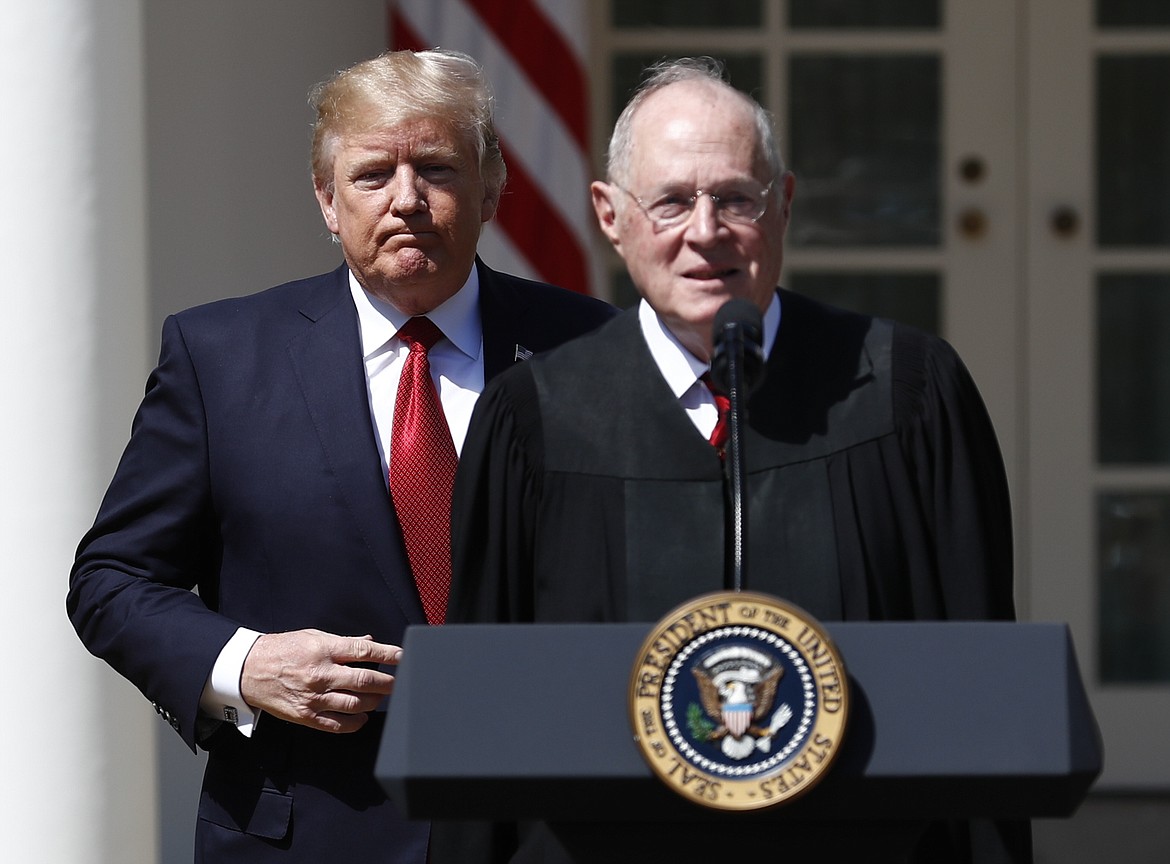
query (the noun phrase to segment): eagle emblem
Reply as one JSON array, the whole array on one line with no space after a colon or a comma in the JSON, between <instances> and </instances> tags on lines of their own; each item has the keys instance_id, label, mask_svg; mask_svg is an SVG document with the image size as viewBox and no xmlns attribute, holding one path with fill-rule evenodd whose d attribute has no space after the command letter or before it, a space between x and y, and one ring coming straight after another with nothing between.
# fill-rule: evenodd
<instances>
[{"instance_id":1,"label":"eagle emblem","mask_svg":"<svg viewBox=\"0 0 1170 864\"><path fill-rule=\"evenodd\" d=\"M681 603L654 626L643 641L629 678L629 710L634 739L652 771L670 788L700 806L727 811L767 808L804 794L819 782L839 752L848 712L847 677L838 652L821 626L800 608L766 594L742 592L712 592Z\"/></svg>"},{"instance_id":2,"label":"eagle emblem","mask_svg":"<svg viewBox=\"0 0 1170 864\"><path fill-rule=\"evenodd\" d=\"M696 723L692 714L691 728L695 737L718 743L723 755L738 760L746 759L756 748L767 753L776 732L792 719L793 712L790 706L782 704L772 711L778 684L783 674L783 667L765 652L743 645L726 645L715 649L700 657L692 669L697 685L705 723Z\"/></svg>"}]
</instances>

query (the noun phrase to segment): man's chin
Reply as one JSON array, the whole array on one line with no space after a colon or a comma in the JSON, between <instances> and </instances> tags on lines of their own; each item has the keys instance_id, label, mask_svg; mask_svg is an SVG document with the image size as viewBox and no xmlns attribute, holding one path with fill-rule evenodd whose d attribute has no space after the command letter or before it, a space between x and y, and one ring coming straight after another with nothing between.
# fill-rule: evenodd
<instances>
[{"instance_id":1,"label":"man's chin","mask_svg":"<svg viewBox=\"0 0 1170 864\"><path fill-rule=\"evenodd\" d=\"M386 277L398 281L425 278L439 271L441 263L431 251L414 246L406 246L381 254L374 265L383 271Z\"/></svg>"},{"instance_id":2,"label":"man's chin","mask_svg":"<svg viewBox=\"0 0 1170 864\"><path fill-rule=\"evenodd\" d=\"M708 283L693 284L691 295L695 311L694 320L712 321L719 308L732 299L748 297L748 293L744 289L742 285L730 284L725 281L712 280Z\"/></svg>"},{"instance_id":3,"label":"man's chin","mask_svg":"<svg viewBox=\"0 0 1170 864\"><path fill-rule=\"evenodd\" d=\"M363 276L359 274L359 281L371 294L390 303L406 314L415 315L425 314L457 293L466 280L467 273L460 274L452 266L440 267L430 260L411 266L398 266L387 268L376 268Z\"/></svg>"},{"instance_id":4,"label":"man's chin","mask_svg":"<svg viewBox=\"0 0 1170 864\"><path fill-rule=\"evenodd\" d=\"M749 283L747 279L734 277L730 279L708 280L696 280L691 282L689 296L696 309L701 309L704 317L709 317L713 320L715 312L728 301L734 299L747 300L763 310L767 305L774 290L774 286L765 287Z\"/></svg>"}]
</instances>

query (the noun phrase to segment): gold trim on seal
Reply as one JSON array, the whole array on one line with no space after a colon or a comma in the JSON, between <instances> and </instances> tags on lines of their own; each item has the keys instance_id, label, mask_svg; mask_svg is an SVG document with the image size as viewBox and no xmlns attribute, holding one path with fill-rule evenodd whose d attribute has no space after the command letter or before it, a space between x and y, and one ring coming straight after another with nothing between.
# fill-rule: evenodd
<instances>
[{"instance_id":1,"label":"gold trim on seal","mask_svg":"<svg viewBox=\"0 0 1170 864\"><path fill-rule=\"evenodd\" d=\"M839 653L821 624L798 607L765 594L750 592L713 592L687 601L660 619L641 645L630 677L629 708L635 742L654 773L676 793L706 808L737 811L770 807L797 798L812 789L832 765L843 743L849 700L847 675ZM783 676L792 676L804 698L804 705L770 704ZM700 704L674 705L675 682L680 688L697 681ZM706 746L703 753L689 739L696 726L708 733L707 742L720 741L720 747ZM745 680L753 702L733 702L737 685L743 693ZM723 684L717 689L715 679L722 675ZM749 711L751 720L735 711Z\"/></svg>"}]
</instances>

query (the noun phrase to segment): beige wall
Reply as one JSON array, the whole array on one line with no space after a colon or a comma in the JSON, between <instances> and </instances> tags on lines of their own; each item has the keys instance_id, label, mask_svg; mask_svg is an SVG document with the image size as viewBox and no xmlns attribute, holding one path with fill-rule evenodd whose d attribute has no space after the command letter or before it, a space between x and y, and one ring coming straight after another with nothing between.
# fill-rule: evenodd
<instances>
[{"instance_id":1,"label":"beige wall","mask_svg":"<svg viewBox=\"0 0 1170 864\"><path fill-rule=\"evenodd\" d=\"M310 111L305 100L310 87L336 70L386 48L386 14L383 0L199 0L152 0L144 5L147 118L151 308L155 326L169 313L205 300L245 293L332 268L341 260L324 228L311 189L308 167Z\"/></svg>"}]
</instances>

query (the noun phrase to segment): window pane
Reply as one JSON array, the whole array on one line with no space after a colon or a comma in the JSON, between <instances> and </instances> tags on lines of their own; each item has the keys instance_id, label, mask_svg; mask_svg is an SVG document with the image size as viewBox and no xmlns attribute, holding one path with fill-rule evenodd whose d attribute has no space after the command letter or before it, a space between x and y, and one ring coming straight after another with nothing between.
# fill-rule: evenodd
<instances>
[{"instance_id":1,"label":"window pane","mask_svg":"<svg viewBox=\"0 0 1170 864\"><path fill-rule=\"evenodd\" d=\"M1170 493L1104 493L1098 496L1099 650L1099 678L1104 683L1170 682L1170 555Z\"/></svg>"},{"instance_id":2,"label":"window pane","mask_svg":"<svg viewBox=\"0 0 1170 864\"><path fill-rule=\"evenodd\" d=\"M613 26L620 28L652 27L709 28L759 27L763 20L761 0L722 0L716 3L705 0L617 0L611 5Z\"/></svg>"},{"instance_id":3,"label":"window pane","mask_svg":"<svg viewBox=\"0 0 1170 864\"><path fill-rule=\"evenodd\" d=\"M938 335L940 324L940 280L938 274L918 272L867 274L799 271L789 274L787 286L800 293L830 304L871 315L893 319Z\"/></svg>"},{"instance_id":4,"label":"window pane","mask_svg":"<svg viewBox=\"0 0 1170 864\"><path fill-rule=\"evenodd\" d=\"M795 28L934 28L940 25L940 0L789 0L789 25Z\"/></svg>"},{"instance_id":5,"label":"window pane","mask_svg":"<svg viewBox=\"0 0 1170 864\"><path fill-rule=\"evenodd\" d=\"M1101 463L1170 463L1170 337L1170 274L1103 274L1098 278L1097 295L1098 338L1097 345L1098 458Z\"/></svg>"},{"instance_id":6,"label":"window pane","mask_svg":"<svg viewBox=\"0 0 1170 864\"><path fill-rule=\"evenodd\" d=\"M1170 26L1170 4L1163 0L1096 0L1096 20L1099 27L1121 27L1149 25L1160 26Z\"/></svg>"},{"instance_id":7,"label":"window pane","mask_svg":"<svg viewBox=\"0 0 1170 864\"><path fill-rule=\"evenodd\" d=\"M1098 243L1104 245L1170 246L1170 110L1170 55L1101 56L1098 61L1097 102L1097 203Z\"/></svg>"},{"instance_id":8,"label":"window pane","mask_svg":"<svg viewBox=\"0 0 1170 864\"><path fill-rule=\"evenodd\" d=\"M937 246L940 240L940 79L938 58L932 55L880 56L809 55L790 60L790 112L787 126L791 163L798 180L790 237L797 246Z\"/></svg>"},{"instance_id":9,"label":"window pane","mask_svg":"<svg viewBox=\"0 0 1170 864\"><path fill-rule=\"evenodd\" d=\"M612 62L612 103L613 114L608 132L640 82L646 67L665 58L662 53L619 53L614 55ZM762 102L762 59L757 55L721 55L714 52L706 52L699 50L695 54L705 54L715 57L724 63L728 79L732 85Z\"/></svg>"}]
</instances>

